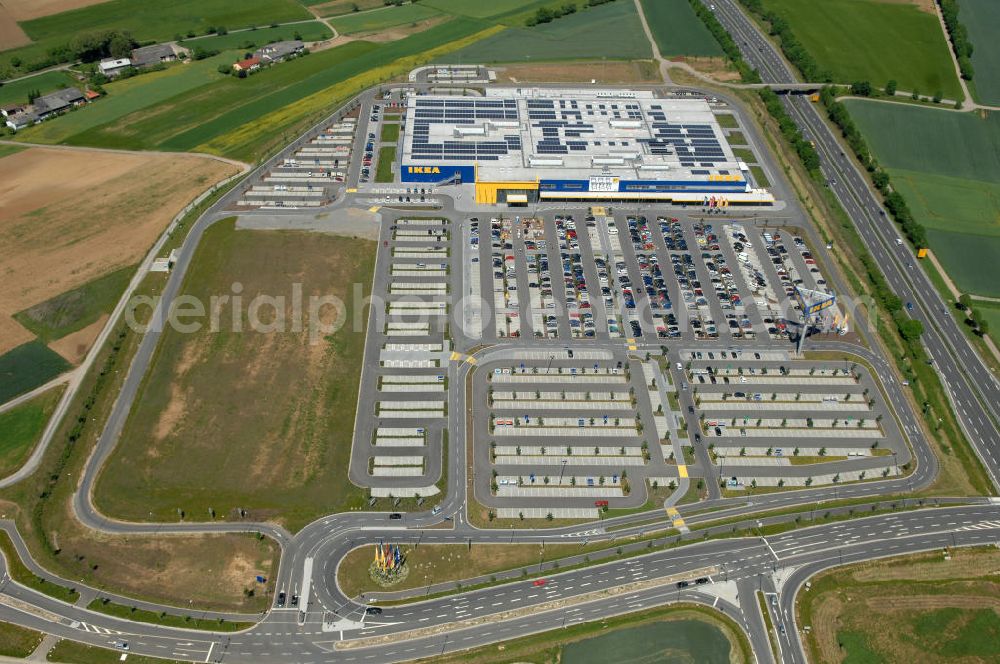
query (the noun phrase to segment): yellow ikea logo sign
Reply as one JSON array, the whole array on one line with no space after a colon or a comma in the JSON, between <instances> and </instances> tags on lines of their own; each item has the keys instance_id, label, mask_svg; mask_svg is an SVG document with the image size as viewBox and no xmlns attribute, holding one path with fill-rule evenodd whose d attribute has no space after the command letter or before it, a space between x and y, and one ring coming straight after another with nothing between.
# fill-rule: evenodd
<instances>
[{"instance_id":1,"label":"yellow ikea logo sign","mask_svg":"<svg viewBox=\"0 0 1000 664\"><path fill-rule=\"evenodd\" d=\"M742 177L738 175L709 175L709 181L717 182L724 181L743 181Z\"/></svg>"},{"instance_id":2,"label":"yellow ikea logo sign","mask_svg":"<svg viewBox=\"0 0 1000 664\"><path fill-rule=\"evenodd\" d=\"M408 168L408 173L413 174L440 174L440 167L428 167L412 166Z\"/></svg>"}]
</instances>

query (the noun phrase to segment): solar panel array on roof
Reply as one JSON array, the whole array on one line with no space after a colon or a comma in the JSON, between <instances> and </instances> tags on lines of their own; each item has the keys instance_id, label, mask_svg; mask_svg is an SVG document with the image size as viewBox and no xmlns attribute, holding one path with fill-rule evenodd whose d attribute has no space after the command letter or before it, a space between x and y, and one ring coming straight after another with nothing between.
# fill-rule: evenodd
<instances>
[{"instance_id":1,"label":"solar panel array on roof","mask_svg":"<svg viewBox=\"0 0 1000 664\"><path fill-rule=\"evenodd\" d=\"M461 141L444 141L437 143L430 143L430 126L438 124L457 125L481 124L487 120L518 121L519 117L516 100L474 99L461 98L451 99L435 99L417 98L413 114L413 123L411 143L411 151L413 159L434 161L451 160L468 161L475 160L494 161L512 151L521 151L521 141L518 135L507 135L501 140L477 140L471 137Z\"/></svg>"}]
</instances>

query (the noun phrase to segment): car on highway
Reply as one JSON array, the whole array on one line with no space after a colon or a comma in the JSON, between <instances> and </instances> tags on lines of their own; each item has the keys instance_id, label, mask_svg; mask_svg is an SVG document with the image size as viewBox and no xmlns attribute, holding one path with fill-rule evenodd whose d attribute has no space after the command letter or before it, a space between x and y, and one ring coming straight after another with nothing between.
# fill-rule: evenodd
<instances>
[{"instance_id":1,"label":"car on highway","mask_svg":"<svg viewBox=\"0 0 1000 664\"><path fill-rule=\"evenodd\" d=\"M432 515L436 515L440 513L442 511L442 507L440 506L435 506L432 510Z\"/></svg>"},{"instance_id":2,"label":"car on highway","mask_svg":"<svg viewBox=\"0 0 1000 664\"><path fill-rule=\"evenodd\" d=\"M114 642L114 648L125 651L128 651L130 648L128 641L120 640ZM122 655L123 659L127 655Z\"/></svg>"},{"instance_id":3,"label":"car on highway","mask_svg":"<svg viewBox=\"0 0 1000 664\"><path fill-rule=\"evenodd\" d=\"M277 597L277 601L276 606L280 608L284 607L286 602L286 594L284 591L280 591Z\"/></svg>"},{"instance_id":4,"label":"car on highway","mask_svg":"<svg viewBox=\"0 0 1000 664\"><path fill-rule=\"evenodd\" d=\"M708 583L709 579L706 577L700 577L695 580L695 584L698 585L703 585Z\"/></svg>"},{"instance_id":5,"label":"car on highway","mask_svg":"<svg viewBox=\"0 0 1000 664\"><path fill-rule=\"evenodd\" d=\"M537 579L532 582L533 587L542 587L546 585L548 580L544 579Z\"/></svg>"},{"instance_id":6,"label":"car on highway","mask_svg":"<svg viewBox=\"0 0 1000 664\"><path fill-rule=\"evenodd\" d=\"M388 516L390 520L401 520L402 518L402 514L400 513L392 513Z\"/></svg>"},{"instance_id":7,"label":"car on highway","mask_svg":"<svg viewBox=\"0 0 1000 664\"><path fill-rule=\"evenodd\" d=\"M365 608L365 615L381 615L383 612L382 608L370 606Z\"/></svg>"},{"instance_id":8,"label":"car on highway","mask_svg":"<svg viewBox=\"0 0 1000 664\"><path fill-rule=\"evenodd\" d=\"M687 581L678 581L676 585L678 589L686 588L691 584Z\"/></svg>"}]
</instances>

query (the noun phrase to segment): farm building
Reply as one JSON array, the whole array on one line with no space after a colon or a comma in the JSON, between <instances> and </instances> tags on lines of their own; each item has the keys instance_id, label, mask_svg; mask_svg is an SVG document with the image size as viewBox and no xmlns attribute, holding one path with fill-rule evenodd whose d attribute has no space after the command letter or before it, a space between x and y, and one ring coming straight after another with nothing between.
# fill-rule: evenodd
<instances>
[{"instance_id":1,"label":"farm building","mask_svg":"<svg viewBox=\"0 0 1000 664\"><path fill-rule=\"evenodd\" d=\"M74 87L69 87L38 97L32 104L34 112L42 119L56 113L66 110L75 105L85 103L86 99L85 95L78 89Z\"/></svg>"},{"instance_id":2,"label":"farm building","mask_svg":"<svg viewBox=\"0 0 1000 664\"><path fill-rule=\"evenodd\" d=\"M168 44L157 44L139 48L132 50L131 60L134 67L141 68L176 60L177 56L172 47Z\"/></svg>"},{"instance_id":3,"label":"farm building","mask_svg":"<svg viewBox=\"0 0 1000 664\"><path fill-rule=\"evenodd\" d=\"M16 131L22 128L29 126L68 109L76 105L86 103L88 97L76 87L69 87L38 97L31 105L25 106L15 105L3 108L3 113L6 118L5 125Z\"/></svg>"},{"instance_id":4,"label":"farm building","mask_svg":"<svg viewBox=\"0 0 1000 664\"><path fill-rule=\"evenodd\" d=\"M281 41L269 44L254 52L255 56L265 63L279 62L291 56L302 53L304 49L304 45L302 41L298 40L290 40L288 41Z\"/></svg>"},{"instance_id":5,"label":"farm building","mask_svg":"<svg viewBox=\"0 0 1000 664\"><path fill-rule=\"evenodd\" d=\"M412 96L408 99L400 173L402 182L474 183L477 203L522 203L532 200L655 200L700 204L708 202L767 204L775 200L767 190L752 187L748 167L734 156L706 100L689 98L659 98L649 91L504 88L487 88L486 97Z\"/></svg>"}]
</instances>

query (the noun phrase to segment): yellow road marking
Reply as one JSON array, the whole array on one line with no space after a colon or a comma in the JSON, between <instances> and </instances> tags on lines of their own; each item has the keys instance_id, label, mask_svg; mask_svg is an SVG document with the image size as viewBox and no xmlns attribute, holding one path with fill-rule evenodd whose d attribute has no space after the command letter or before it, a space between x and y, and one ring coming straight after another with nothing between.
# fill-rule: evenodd
<instances>
[{"instance_id":1,"label":"yellow road marking","mask_svg":"<svg viewBox=\"0 0 1000 664\"><path fill-rule=\"evenodd\" d=\"M372 213L376 213L380 208L381 207L376 205L369 208L368 211Z\"/></svg>"},{"instance_id":2,"label":"yellow road marking","mask_svg":"<svg viewBox=\"0 0 1000 664\"><path fill-rule=\"evenodd\" d=\"M686 465L682 465L678 465L678 469L679 477L682 478L687 478L689 477Z\"/></svg>"}]
</instances>

